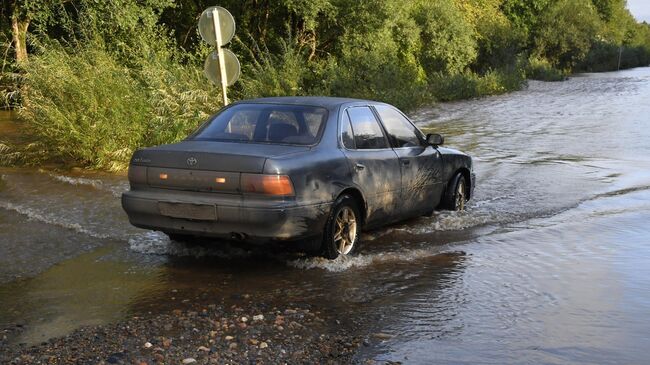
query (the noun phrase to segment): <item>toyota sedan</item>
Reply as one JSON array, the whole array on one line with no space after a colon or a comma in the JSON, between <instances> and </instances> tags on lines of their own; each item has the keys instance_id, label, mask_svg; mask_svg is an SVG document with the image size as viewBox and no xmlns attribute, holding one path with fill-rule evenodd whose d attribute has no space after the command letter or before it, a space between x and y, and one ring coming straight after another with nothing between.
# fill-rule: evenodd
<instances>
[{"instance_id":1,"label":"toyota sedan","mask_svg":"<svg viewBox=\"0 0 650 365\"><path fill-rule=\"evenodd\" d=\"M358 245L360 231L413 217L430 214L436 209L463 210L473 191L475 181L471 159L468 155L442 146L444 138L438 134L423 134L399 109L384 103L354 99L319 97L282 97L241 101L225 107L185 140L177 143L142 149L134 152L129 169L130 190L122 195L122 204L133 226L165 232L173 240L185 240L197 236L203 236L251 242L287 241L296 242L316 242L320 253L330 259L353 253Z\"/></svg>"}]
</instances>

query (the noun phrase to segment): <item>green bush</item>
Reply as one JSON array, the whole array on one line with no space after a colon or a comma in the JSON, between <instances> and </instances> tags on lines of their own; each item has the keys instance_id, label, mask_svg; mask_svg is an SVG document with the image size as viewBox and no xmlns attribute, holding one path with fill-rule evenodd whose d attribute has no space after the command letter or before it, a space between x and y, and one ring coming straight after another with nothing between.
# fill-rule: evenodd
<instances>
[{"instance_id":1,"label":"green bush","mask_svg":"<svg viewBox=\"0 0 650 365\"><path fill-rule=\"evenodd\" d=\"M595 72L614 71L618 69L624 69L642 66L646 66L650 64L650 50L642 46L622 46L604 42L595 42L583 63L579 67L580 71Z\"/></svg>"},{"instance_id":2,"label":"green bush","mask_svg":"<svg viewBox=\"0 0 650 365\"><path fill-rule=\"evenodd\" d=\"M546 81L561 81L565 80L568 76L568 72L560 70L556 68L548 61L542 58L531 58L526 68L525 73L527 78L535 80Z\"/></svg>"},{"instance_id":3,"label":"green bush","mask_svg":"<svg viewBox=\"0 0 650 365\"><path fill-rule=\"evenodd\" d=\"M422 46L418 58L426 72L430 73L441 72L452 74L461 72L477 58L477 44L474 31L465 19L462 13L455 2L450 0L439 0L437 1L418 1L413 11L413 16L421 31Z\"/></svg>"},{"instance_id":4,"label":"green bush","mask_svg":"<svg viewBox=\"0 0 650 365\"><path fill-rule=\"evenodd\" d=\"M142 143L142 137L146 130L146 121L152 109L146 104L147 97L146 92L132 76L130 71L116 63L114 59L101 50L89 48L70 55L62 47L52 46L41 54L32 58L26 68L26 87L23 92L23 106L20 110L20 116L49 147L47 152L50 156L67 160L71 159L81 164L99 168L118 169L126 160L133 147Z\"/></svg>"},{"instance_id":5,"label":"green bush","mask_svg":"<svg viewBox=\"0 0 650 365\"><path fill-rule=\"evenodd\" d=\"M19 91L22 79L22 75L20 75L12 58L7 56L13 52L11 41L5 34L0 33L0 57L2 57L0 64L0 109L5 108L12 108L20 105L20 95Z\"/></svg>"},{"instance_id":6,"label":"green bush","mask_svg":"<svg viewBox=\"0 0 650 365\"><path fill-rule=\"evenodd\" d=\"M618 66L620 47L621 46L601 41L594 43L591 48L584 61L580 64L579 69L583 71L596 72L616 70Z\"/></svg>"},{"instance_id":7,"label":"green bush","mask_svg":"<svg viewBox=\"0 0 650 365\"><path fill-rule=\"evenodd\" d=\"M168 59L148 60L136 75L140 82L140 86L147 90L147 98L146 103L152 108L146 123L146 128L141 144L135 147L149 146L175 142L183 139L223 106L220 90L209 82L204 75L202 67L203 56L181 62L173 58Z\"/></svg>"},{"instance_id":8,"label":"green bush","mask_svg":"<svg viewBox=\"0 0 650 365\"><path fill-rule=\"evenodd\" d=\"M477 74L473 72L466 72L461 74L451 75L439 74L433 77L430 82L432 92L436 100L445 101L449 101L474 98L490 95L496 95L518 90L526 86L525 74L519 69L515 68L514 69L498 70L491 70L482 75Z\"/></svg>"},{"instance_id":9,"label":"green bush","mask_svg":"<svg viewBox=\"0 0 650 365\"><path fill-rule=\"evenodd\" d=\"M532 54L537 57L552 61L552 65L560 69L571 69L583 61L586 56L597 33L602 25L597 12L590 0L555 0L550 3L540 15L539 24L534 40L535 45Z\"/></svg>"},{"instance_id":10,"label":"green bush","mask_svg":"<svg viewBox=\"0 0 650 365\"><path fill-rule=\"evenodd\" d=\"M25 67L25 86L22 94L23 104L19 111L21 118L45 147L43 153L52 158L75 162L80 165L111 170L120 170L125 168L132 153L138 147L170 142L181 139L207 116L209 111L217 109L217 95L210 95L205 81L196 68L153 61L137 71L124 66L98 44L71 52L60 45L51 44L35 55Z\"/></svg>"},{"instance_id":11,"label":"green bush","mask_svg":"<svg viewBox=\"0 0 650 365\"><path fill-rule=\"evenodd\" d=\"M310 70L305 56L292 40L282 41L280 51L273 54L264 44L260 45L250 36L251 47L240 41L241 47L247 51L250 62L244 64L242 77L237 86L240 98L250 98L293 95L303 95L307 93L305 89Z\"/></svg>"},{"instance_id":12,"label":"green bush","mask_svg":"<svg viewBox=\"0 0 650 365\"><path fill-rule=\"evenodd\" d=\"M369 36L369 41L362 44L356 43L347 43L340 58L329 57L322 76L323 81L319 93L327 95L339 96L378 100L393 104L404 109L412 109L431 99L427 91L425 74L419 65L415 62L400 56L398 44L394 40L390 31L386 29Z\"/></svg>"}]
</instances>

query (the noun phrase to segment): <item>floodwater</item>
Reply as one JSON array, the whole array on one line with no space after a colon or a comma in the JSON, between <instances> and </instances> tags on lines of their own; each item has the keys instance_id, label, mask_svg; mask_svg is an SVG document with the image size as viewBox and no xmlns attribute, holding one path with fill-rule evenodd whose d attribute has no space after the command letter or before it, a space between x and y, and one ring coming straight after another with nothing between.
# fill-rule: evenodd
<instances>
[{"instance_id":1,"label":"floodwater","mask_svg":"<svg viewBox=\"0 0 650 365\"><path fill-rule=\"evenodd\" d=\"M357 360L398 361L405 363L550 363L644 364L650 362L650 187L650 67L619 72L580 75L561 83L530 82L529 89L502 96L444 104L418 111L412 116L424 129L445 134L447 144L474 155L479 185L467 212L441 213L365 233L361 250L355 257L329 261L268 250L234 247L224 243L182 245L170 241L162 235L130 227L120 207L119 196L129 186L123 177L79 172L60 173L48 170L0 169L0 328L21 324L25 330L15 342L35 343L85 325L108 323L138 313L167 310L188 301L210 301L252 293L271 304L307 303L340 319L342 326L352 325L370 340L356 354ZM7 113L0 115L0 131L16 127ZM391 338L376 339L372 333L387 333Z\"/></svg>"}]
</instances>

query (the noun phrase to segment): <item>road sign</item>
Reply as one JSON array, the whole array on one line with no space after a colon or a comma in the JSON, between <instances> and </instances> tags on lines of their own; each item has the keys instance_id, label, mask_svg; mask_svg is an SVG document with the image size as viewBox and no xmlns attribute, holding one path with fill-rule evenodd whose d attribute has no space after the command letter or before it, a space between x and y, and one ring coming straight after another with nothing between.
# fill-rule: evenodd
<instances>
[{"instance_id":1,"label":"road sign","mask_svg":"<svg viewBox=\"0 0 650 365\"><path fill-rule=\"evenodd\" d=\"M203 40L217 49L209 55L204 64L204 73L209 80L216 84L220 84L222 92L223 104L228 106L227 87L237 81L241 72L241 68L236 56L231 51L222 49L222 46L230 42L234 36L235 30L235 24L234 19L230 13L224 8L217 6L213 6L203 11L199 20L199 32Z\"/></svg>"},{"instance_id":2,"label":"road sign","mask_svg":"<svg viewBox=\"0 0 650 365\"><path fill-rule=\"evenodd\" d=\"M234 53L227 49L222 49L222 53L224 57L225 72L226 76L225 78L227 87L232 85L239 79L241 72L241 67L239 61ZM217 85L221 85L221 79L219 67L219 56L216 50L209 54L204 63L204 74L211 82Z\"/></svg>"},{"instance_id":3,"label":"road sign","mask_svg":"<svg viewBox=\"0 0 650 365\"><path fill-rule=\"evenodd\" d=\"M235 22L233 17L229 11L222 7L218 6L213 6L203 11L200 17L198 25L200 35L205 42L213 46L217 46L215 27L215 23L213 16L214 11L216 11L218 15L218 25L220 33L220 40L219 44L222 46L228 44L232 39L235 33Z\"/></svg>"}]
</instances>

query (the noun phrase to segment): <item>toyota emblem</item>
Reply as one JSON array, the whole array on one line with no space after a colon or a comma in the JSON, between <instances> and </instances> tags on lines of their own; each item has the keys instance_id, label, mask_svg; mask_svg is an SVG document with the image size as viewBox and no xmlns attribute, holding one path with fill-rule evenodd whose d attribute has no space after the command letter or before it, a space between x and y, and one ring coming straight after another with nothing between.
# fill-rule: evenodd
<instances>
[{"instance_id":1,"label":"toyota emblem","mask_svg":"<svg viewBox=\"0 0 650 365\"><path fill-rule=\"evenodd\" d=\"M198 162L198 160L194 157L190 157L187 159L187 163L189 166L193 166L197 164Z\"/></svg>"}]
</instances>

